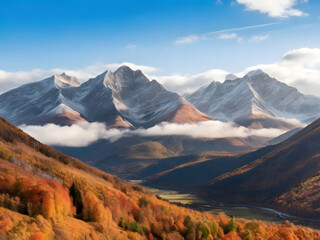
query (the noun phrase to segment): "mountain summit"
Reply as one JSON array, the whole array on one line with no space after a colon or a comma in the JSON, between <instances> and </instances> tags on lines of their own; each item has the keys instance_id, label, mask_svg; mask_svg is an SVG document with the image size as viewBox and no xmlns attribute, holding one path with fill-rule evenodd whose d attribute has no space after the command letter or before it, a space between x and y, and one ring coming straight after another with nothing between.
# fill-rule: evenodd
<instances>
[{"instance_id":1,"label":"mountain summit","mask_svg":"<svg viewBox=\"0 0 320 240\"><path fill-rule=\"evenodd\" d=\"M200 112L187 101L175 93L168 91L160 84L154 80L150 81L140 70L134 71L127 66L123 66L114 72L107 71L94 78L90 79L86 82L80 85L79 81L74 77L70 77L64 73L36 82L25 85L0 95L0 115L17 125L24 124L37 124L54 123L62 125L68 125L78 121L99 122L105 122L110 127L149 127L164 121L168 122L185 123L194 123L200 121L210 120L211 118Z\"/></svg>"},{"instance_id":2,"label":"mountain summit","mask_svg":"<svg viewBox=\"0 0 320 240\"><path fill-rule=\"evenodd\" d=\"M76 87L80 86L80 83L77 78L73 77L74 76L69 76L65 73L64 72L60 75L57 74L53 76L54 80L54 82L57 88L61 88Z\"/></svg>"},{"instance_id":3,"label":"mountain summit","mask_svg":"<svg viewBox=\"0 0 320 240\"><path fill-rule=\"evenodd\" d=\"M227 80L223 83L217 82L213 82L207 86L199 89L185 98L201 111L213 118L224 121L232 121L245 126L250 126L255 128L270 127L289 129L295 128L299 124L287 119L296 119L303 123L309 123L318 118L320 110L320 97L303 95L295 88L289 86L271 77L260 69L247 73L243 78L239 78L232 80Z\"/></svg>"}]
</instances>

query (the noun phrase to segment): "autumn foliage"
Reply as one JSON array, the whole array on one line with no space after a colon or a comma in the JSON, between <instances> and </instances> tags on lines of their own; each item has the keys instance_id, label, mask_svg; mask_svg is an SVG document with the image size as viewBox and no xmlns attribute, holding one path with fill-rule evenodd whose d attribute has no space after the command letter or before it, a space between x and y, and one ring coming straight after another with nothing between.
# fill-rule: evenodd
<instances>
[{"instance_id":1,"label":"autumn foliage","mask_svg":"<svg viewBox=\"0 0 320 240\"><path fill-rule=\"evenodd\" d=\"M178 206L161 200L141 187L123 182L118 178L88 166L77 160L64 155L48 147L41 144L6 122L0 120L0 238L28 240L55 239L132 239L197 240L230 239L234 240L243 239L249 240L270 239L305 239L320 240L320 232L309 228L294 225L287 222L281 225L250 220L231 218L223 214L217 215L202 213Z\"/></svg>"}]
</instances>

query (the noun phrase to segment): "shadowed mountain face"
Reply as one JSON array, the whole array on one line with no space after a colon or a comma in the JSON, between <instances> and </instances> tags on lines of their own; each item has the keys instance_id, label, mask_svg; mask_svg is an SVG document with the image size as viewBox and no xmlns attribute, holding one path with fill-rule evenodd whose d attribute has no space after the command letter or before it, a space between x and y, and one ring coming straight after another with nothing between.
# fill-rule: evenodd
<instances>
[{"instance_id":1,"label":"shadowed mountain face","mask_svg":"<svg viewBox=\"0 0 320 240\"><path fill-rule=\"evenodd\" d=\"M159 161L173 163L172 157L176 157L180 156L182 160L186 159L188 155L198 154L202 152L211 151L226 151L231 152L246 151L262 147L264 142L259 142L260 139L254 138L248 138L244 139L236 138L210 139L197 139L185 136L175 136L143 137L124 137L115 142L111 142L107 140L100 140L86 147L63 147L55 146L56 149L68 155L73 156L100 169L104 170L123 178L130 179L139 179L140 172L147 171L148 167L152 166L156 167ZM194 160L197 157L193 156Z\"/></svg>"},{"instance_id":2,"label":"shadowed mountain face","mask_svg":"<svg viewBox=\"0 0 320 240\"><path fill-rule=\"evenodd\" d=\"M225 121L232 121L245 126L250 126L254 128L269 127L287 129L293 129L299 125L294 122L285 119L296 119L303 123L309 123L320 117L320 98L313 96L304 95L296 89L278 81L260 70L249 72L249 73L242 78L231 80L227 80L223 83L217 82L212 82L209 86L201 88L194 93L185 98L201 111L218 120Z\"/></svg>"},{"instance_id":3,"label":"shadowed mountain face","mask_svg":"<svg viewBox=\"0 0 320 240\"><path fill-rule=\"evenodd\" d=\"M156 80L151 81L140 71L133 71L129 67L123 66L113 73L108 71L80 85L78 81L74 77L70 77L65 74L59 75L55 75L47 79L37 82L25 85L0 95L0 114L7 119L17 125L22 124L37 124L54 123L62 125L72 124L77 121L100 122L105 122L110 127L149 127L164 121L180 123L194 123L200 121L210 120L211 118L200 112L184 99L175 93L169 92L160 84Z\"/></svg>"},{"instance_id":4,"label":"shadowed mountain face","mask_svg":"<svg viewBox=\"0 0 320 240\"><path fill-rule=\"evenodd\" d=\"M214 200L221 201L226 203L259 204L272 205L302 216L320 216L320 210L319 206L320 198L320 119L319 119L294 135L287 140L275 146L268 152L259 156L249 164L232 171L223 174L218 177L213 179L204 187L206 196Z\"/></svg>"}]
</instances>

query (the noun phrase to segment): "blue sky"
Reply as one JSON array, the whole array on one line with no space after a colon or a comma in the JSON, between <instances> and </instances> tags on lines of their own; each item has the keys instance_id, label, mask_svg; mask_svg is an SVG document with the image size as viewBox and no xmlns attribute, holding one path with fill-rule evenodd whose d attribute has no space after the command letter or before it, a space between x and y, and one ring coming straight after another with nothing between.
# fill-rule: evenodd
<instances>
[{"instance_id":1,"label":"blue sky","mask_svg":"<svg viewBox=\"0 0 320 240\"><path fill-rule=\"evenodd\" d=\"M320 33L320 2L315 0L305 3L301 0L291 7L302 11L307 16L272 17L257 10L246 10L246 6L235 1L195 0L80 0L75 1L63 0L35 0L23 1L13 0L8 1L0 0L0 65L3 70L10 71L27 70L37 68L53 68L57 67L72 68L83 67L97 63L130 62L161 68L165 73L180 72L196 73L212 68L219 68L231 71L239 71L246 67L260 63L267 63L276 61L288 50L304 47L319 47ZM212 34L210 39L202 40L189 44L175 45L176 39L194 34L202 35L209 32L255 25L260 25L269 23L278 23L269 26L238 31L225 32L230 34L237 34L237 38L229 39L219 39L219 34ZM256 36L265 36L259 40L251 40Z\"/></svg>"},{"instance_id":2,"label":"blue sky","mask_svg":"<svg viewBox=\"0 0 320 240\"><path fill-rule=\"evenodd\" d=\"M34 69L80 69L94 65L127 62L154 67L158 69L157 75L167 75L178 74L190 76L213 69L222 69L229 72L239 72L251 66L262 64L272 64L280 60L284 54L293 49L310 48L320 48L320 1L316 0L189 0L37 0L0 0L0 70L7 72L30 71Z\"/></svg>"}]
</instances>

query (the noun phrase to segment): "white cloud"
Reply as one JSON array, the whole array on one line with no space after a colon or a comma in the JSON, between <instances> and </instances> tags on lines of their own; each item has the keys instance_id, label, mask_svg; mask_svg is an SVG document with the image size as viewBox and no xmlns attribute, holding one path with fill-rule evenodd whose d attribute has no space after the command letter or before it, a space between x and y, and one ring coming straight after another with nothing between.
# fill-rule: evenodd
<instances>
[{"instance_id":1,"label":"white cloud","mask_svg":"<svg viewBox=\"0 0 320 240\"><path fill-rule=\"evenodd\" d=\"M311 67L316 67L320 66L320 49L318 48L300 48L302 49L297 49L289 51L283 55L283 56L280 62L281 65L293 66L306 67L313 68Z\"/></svg>"},{"instance_id":2,"label":"white cloud","mask_svg":"<svg viewBox=\"0 0 320 240\"><path fill-rule=\"evenodd\" d=\"M121 63L117 63L109 64L105 65L106 69L111 70L109 71L114 71L118 69L120 67L124 65L128 66L129 67L133 70L140 70L145 73L147 74L156 72L158 69L154 67L143 65L138 65L133 63L127 62L123 62Z\"/></svg>"},{"instance_id":3,"label":"white cloud","mask_svg":"<svg viewBox=\"0 0 320 240\"><path fill-rule=\"evenodd\" d=\"M256 10L261 12L262 13L267 14L271 17L280 18L287 18L293 16L303 16L307 14L298 9L294 8L293 7L297 4L297 0L235 0L240 4L246 5L245 6L247 10Z\"/></svg>"},{"instance_id":4,"label":"white cloud","mask_svg":"<svg viewBox=\"0 0 320 240\"><path fill-rule=\"evenodd\" d=\"M126 49L131 50L135 50L137 46L133 44L128 44L127 46L126 44Z\"/></svg>"},{"instance_id":5,"label":"white cloud","mask_svg":"<svg viewBox=\"0 0 320 240\"><path fill-rule=\"evenodd\" d=\"M195 138L220 138L237 137L244 138L252 136L257 136L274 138L284 133L284 131L279 129L251 129L241 126L237 126L232 123L228 123L217 121L206 121L193 124L162 123L153 127L146 129L129 130L107 129L105 125L101 123L80 123L69 126L61 126L53 124L49 124L42 126L30 126L24 125L20 126L21 129L35 138L44 143L49 145L78 147L87 146L101 139L107 139L111 141L116 141L122 137L127 136L153 136L178 135L189 136Z\"/></svg>"},{"instance_id":6,"label":"white cloud","mask_svg":"<svg viewBox=\"0 0 320 240\"><path fill-rule=\"evenodd\" d=\"M105 125L102 123L79 123L68 126L61 126L53 124L47 124L43 126L27 125L23 125L19 126L21 129L41 142L49 145L78 147L87 146L95 142L100 139L109 139L110 141L114 141L120 138L124 134L126 130L112 129L107 130Z\"/></svg>"},{"instance_id":7,"label":"white cloud","mask_svg":"<svg viewBox=\"0 0 320 240\"><path fill-rule=\"evenodd\" d=\"M181 94L185 93L189 93L194 91L198 89L200 87L204 85L208 84L213 81L219 81L221 82L225 80L225 78L229 73L223 70L217 69L213 69L203 73L192 75L187 74L183 75L179 74L175 74L166 76L151 76L152 79L155 79L164 85L168 90L177 92Z\"/></svg>"},{"instance_id":8,"label":"white cloud","mask_svg":"<svg viewBox=\"0 0 320 240\"><path fill-rule=\"evenodd\" d=\"M175 44L178 45L190 44L195 42L199 41L201 37L200 36L196 34L194 34L184 37L179 38L174 41Z\"/></svg>"},{"instance_id":9,"label":"white cloud","mask_svg":"<svg viewBox=\"0 0 320 240\"><path fill-rule=\"evenodd\" d=\"M285 131L278 129L251 129L241 126L236 126L235 124L218 121L204 121L193 124L185 124L167 123L163 123L155 126L148 129L143 129L135 130L135 134L146 136L153 136L176 135L186 135L195 138L228 138L237 137L244 138L252 136L271 137L275 137L280 135L284 133Z\"/></svg>"},{"instance_id":10,"label":"white cloud","mask_svg":"<svg viewBox=\"0 0 320 240\"><path fill-rule=\"evenodd\" d=\"M220 39L233 39L237 37L237 34L233 33L227 34L229 33L223 33L225 34L221 34L217 37Z\"/></svg>"},{"instance_id":11,"label":"white cloud","mask_svg":"<svg viewBox=\"0 0 320 240\"><path fill-rule=\"evenodd\" d=\"M0 94L13 88L20 86L20 85L40 80L47 78L55 74L62 74L60 73L65 72L69 75L77 77L81 83L100 74L107 70L114 71L121 66L126 65L134 70L141 69L144 73L149 74L154 72L159 69L153 67L142 65L137 65L132 63L126 62L122 63L104 64L98 64L86 67L82 69L76 69L72 70L70 69L56 68L47 70L43 69L35 69L28 71L8 72L0 69Z\"/></svg>"},{"instance_id":12,"label":"white cloud","mask_svg":"<svg viewBox=\"0 0 320 240\"><path fill-rule=\"evenodd\" d=\"M316 48L302 48L289 51L284 54L280 61L272 64L262 64L250 67L246 69L242 72L237 74L241 76L250 71L256 69L261 69L267 73L271 76L291 86L296 87L300 91L305 94L310 94L320 96L320 49Z\"/></svg>"},{"instance_id":13,"label":"white cloud","mask_svg":"<svg viewBox=\"0 0 320 240\"><path fill-rule=\"evenodd\" d=\"M260 42L268 39L269 38L269 34L264 34L266 35L256 35L251 38L250 41L255 42Z\"/></svg>"},{"instance_id":14,"label":"white cloud","mask_svg":"<svg viewBox=\"0 0 320 240\"><path fill-rule=\"evenodd\" d=\"M218 35L218 39L220 34L220 36L223 36L236 37L235 34L236 33L230 34L223 34L225 33L237 31L241 31L251 29L261 28L270 26L278 24L281 24L277 22L273 22L275 23L270 23L257 25L253 25L235 28L225 29L215 31L204 33L200 35L196 34L188 35L190 36L181 37L175 40L174 43L177 45L191 44L198 41L202 40L206 40L212 38L212 36L214 36Z\"/></svg>"}]
</instances>

